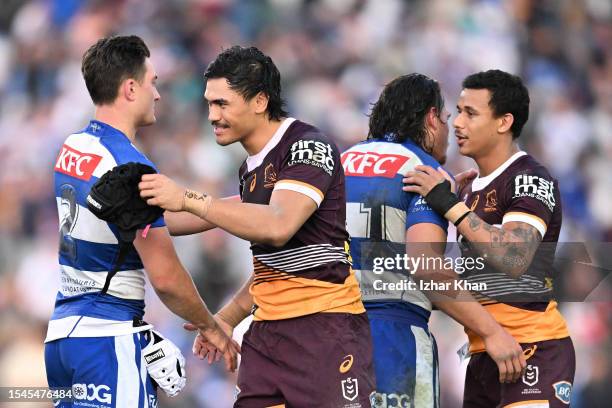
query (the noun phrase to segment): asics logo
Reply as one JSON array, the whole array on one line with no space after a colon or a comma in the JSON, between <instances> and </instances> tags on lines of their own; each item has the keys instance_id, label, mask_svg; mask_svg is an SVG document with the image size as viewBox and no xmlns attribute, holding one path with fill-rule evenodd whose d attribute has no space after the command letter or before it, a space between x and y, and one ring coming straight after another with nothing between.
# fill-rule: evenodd
<instances>
[{"instance_id":1,"label":"asics logo","mask_svg":"<svg viewBox=\"0 0 612 408\"><path fill-rule=\"evenodd\" d=\"M351 368L353 364L354 359L352 355L348 354L350 355L345 356L344 359L339 368L339 372L343 374L348 372Z\"/></svg>"}]
</instances>

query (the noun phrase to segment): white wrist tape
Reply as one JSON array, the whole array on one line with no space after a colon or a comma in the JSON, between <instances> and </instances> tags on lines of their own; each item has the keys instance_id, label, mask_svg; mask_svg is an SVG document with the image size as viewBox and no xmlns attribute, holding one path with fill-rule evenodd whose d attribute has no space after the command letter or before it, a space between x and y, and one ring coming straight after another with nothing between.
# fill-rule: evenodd
<instances>
[{"instance_id":1,"label":"white wrist tape","mask_svg":"<svg viewBox=\"0 0 612 408\"><path fill-rule=\"evenodd\" d=\"M186 385L185 359L178 347L169 340L164 338L159 332L152 329L143 333L148 340L147 346L142 349L142 353L146 366L149 375L168 396L173 397L177 395Z\"/></svg>"}]
</instances>

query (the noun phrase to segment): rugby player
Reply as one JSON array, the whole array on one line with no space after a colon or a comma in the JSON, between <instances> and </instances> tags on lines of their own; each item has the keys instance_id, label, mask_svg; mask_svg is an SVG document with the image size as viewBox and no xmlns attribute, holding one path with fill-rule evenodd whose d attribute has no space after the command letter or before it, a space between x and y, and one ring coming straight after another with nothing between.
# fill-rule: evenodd
<instances>
[{"instance_id":1,"label":"rugby player","mask_svg":"<svg viewBox=\"0 0 612 408\"><path fill-rule=\"evenodd\" d=\"M419 166L407 173L405 190L422 194L433 209L458 226L458 240L466 242L464 254L486 256L489 267L482 272L473 271L466 276L469 281L487 283L487 289L474 294L495 319L519 341L528 358L527 369L520 382L510 384L496 382L496 365L484 352L483 337L468 329L472 357L467 369L464 396L464 408L513 407L534 408L565 407L569 406L575 369L575 352L566 324L552 296L554 277L552 262L561 227L562 214L558 183L540 163L518 147L517 140L528 118L530 98L527 89L520 78L499 70L490 70L465 77L457 106L458 114L453 124L460 153L474 159L480 174L458 193L463 203L452 192L448 180L432 166Z\"/></svg>"},{"instance_id":2,"label":"rugby player","mask_svg":"<svg viewBox=\"0 0 612 408\"><path fill-rule=\"evenodd\" d=\"M376 392L372 400L372 407L440 407L437 352L435 341L427 327L433 303L424 292L415 289L395 290L376 290L377 282L398 283L405 280L409 271L397 272L388 271L381 274L370 267L373 255L366 245L399 244L402 252L417 257L438 257L444 254L448 221L433 211L419 194L402 192L403 173L421 164L437 167L445 162L448 143L448 122L450 115L445 107L438 82L420 73L400 76L387 84L371 112L368 139L348 149L342 156L347 183L347 224L351 239L351 253L371 327L376 375ZM500 382L517 381L525 365L520 346L468 293L456 293L462 300L432 301L436 306L483 338L488 352L500 368ZM454 271L432 270L416 270L415 280L443 281L453 277ZM431 251L432 243L437 250Z\"/></svg>"},{"instance_id":3,"label":"rugby player","mask_svg":"<svg viewBox=\"0 0 612 408\"><path fill-rule=\"evenodd\" d=\"M142 351L153 339L144 335L153 327L142 321L144 315L145 273L162 301L173 312L198 328L201 335L222 350L228 369L235 370L238 348L218 325L197 292L192 280L179 261L162 217L153 222L145 239L139 233L105 292L106 277L113 267L119 252L119 235L117 227L99 219L87 208L86 198L93 184L105 173L118 165L133 161L155 167L133 144L138 128L156 123L154 105L160 98L156 85L157 76L148 49L143 40L135 36L122 36L102 39L88 49L83 58L82 71L88 91L96 107L95 118L81 131L68 136L61 149L55 165L55 188L60 224L60 240L59 257L61 283L45 341L45 361L48 383L51 388L72 387L75 403L62 402L55 406L84 406L140 407L157 406L156 389L144 366L164 356L145 362ZM185 385L176 377L170 379L179 388ZM177 356L167 354L166 358L175 358L169 364L176 366ZM178 353L178 349L171 347L165 353Z\"/></svg>"},{"instance_id":4,"label":"rugby player","mask_svg":"<svg viewBox=\"0 0 612 408\"><path fill-rule=\"evenodd\" d=\"M370 330L355 274L350 268L348 237L345 225L345 181L338 149L330 139L315 127L290 117L284 110L280 92L280 75L272 59L256 48L235 46L220 53L204 72L207 80L204 96L209 105L209 117L218 144L225 146L239 141L249 155L239 170L241 202L215 199L203 193L185 189L163 175L144 175L140 184L141 194L152 205L158 205L169 211L189 211L206 221L197 228L215 225L236 236L250 241L253 254L254 272L250 280L217 315L226 325L229 333L253 308L254 320L243 338L235 407L369 407L369 396L374 387ZM206 346L195 341L196 352Z\"/></svg>"}]
</instances>

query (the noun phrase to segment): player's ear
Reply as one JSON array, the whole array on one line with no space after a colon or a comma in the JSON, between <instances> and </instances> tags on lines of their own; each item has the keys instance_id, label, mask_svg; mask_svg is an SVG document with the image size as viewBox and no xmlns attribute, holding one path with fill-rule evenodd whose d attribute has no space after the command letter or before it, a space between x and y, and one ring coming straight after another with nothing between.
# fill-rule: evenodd
<instances>
[{"instance_id":1,"label":"player's ear","mask_svg":"<svg viewBox=\"0 0 612 408\"><path fill-rule=\"evenodd\" d=\"M261 114L265 112L266 112L269 100L269 99L268 95L263 92L259 92L254 98L255 109L255 113L257 114Z\"/></svg>"},{"instance_id":2,"label":"player's ear","mask_svg":"<svg viewBox=\"0 0 612 408\"><path fill-rule=\"evenodd\" d=\"M499 118L500 122L498 128L498 133L505 133L509 132L513 123L514 119L512 114L510 113L506 113Z\"/></svg>"},{"instance_id":3,"label":"player's ear","mask_svg":"<svg viewBox=\"0 0 612 408\"><path fill-rule=\"evenodd\" d=\"M437 128L437 124L436 119L438 115L437 109L435 107L431 107L427 113L425 119L426 125L427 127L435 130Z\"/></svg>"},{"instance_id":4,"label":"player's ear","mask_svg":"<svg viewBox=\"0 0 612 408\"><path fill-rule=\"evenodd\" d=\"M138 84L137 81L131 78L128 78L123 81L120 86L120 93L129 101L134 101L136 98L136 89Z\"/></svg>"}]
</instances>

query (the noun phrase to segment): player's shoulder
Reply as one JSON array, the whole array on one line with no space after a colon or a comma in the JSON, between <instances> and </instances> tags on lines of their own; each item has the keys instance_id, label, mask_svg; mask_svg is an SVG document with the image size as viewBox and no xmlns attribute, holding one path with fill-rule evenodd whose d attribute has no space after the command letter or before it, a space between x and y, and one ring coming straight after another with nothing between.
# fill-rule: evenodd
<instances>
[{"instance_id":1,"label":"player's shoulder","mask_svg":"<svg viewBox=\"0 0 612 408\"><path fill-rule=\"evenodd\" d=\"M519 175L531 175L545 178L550 180L554 180L554 179L546 167L529 154L525 153L510 165L507 169L506 174L512 178Z\"/></svg>"},{"instance_id":2,"label":"player's shoulder","mask_svg":"<svg viewBox=\"0 0 612 408\"><path fill-rule=\"evenodd\" d=\"M526 153L522 152L520 157L513 162L504 170L493 184L504 190L511 192L517 191L521 189L530 189L535 188L554 191L558 182L551 174L545 166L539 162L532 156Z\"/></svg>"},{"instance_id":3,"label":"player's shoulder","mask_svg":"<svg viewBox=\"0 0 612 408\"><path fill-rule=\"evenodd\" d=\"M414 156L414 160L415 165L419 164L422 165L426 165L432 167L436 169L442 165L429 153L420 146L410 140L407 140L401 144L404 148L410 152Z\"/></svg>"},{"instance_id":4,"label":"player's shoulder","mask_svg":"<svg viewBox=\"0 0 612 408\"><path fill-rule=\"evenodd\" d=\"M100 177L103 172L117 165L115 158L105 145L101 143L99 138L88 132L87 128L77 132L70 134L64 141L58 152L55 164L55 172L76 178L82 180L89 180L92 176L96 177Z\"/></svg>"},{"instance_id":5,"label":"player's shoulder","mask_svg":"<svg viewBox=\"0 0 612 408\"><path fill-rule=\"evenodd\" d=\"M282 155L284 164L290 167L300 164L310 165L322 169L331 176L338 168L340 161L340 154L336 145L331 139L317 128L304 122L296 120L289 126L279 146L279 154Z\"/></svg>"},{"instance_id":6,"label":"player's shoulder","mask_svg":"<svg viewBox=\"0 0 612 408\"><path fill-rule=\"evenodd\" d=\"M105 137L101 139L101 143L105 146L113 157L117 165L125 164L131 162L145 164L157 169L153 162L132 143L125 135L115 135L111 137Z\"/></svg>"},{"instance_id":7,"label":"player's shoulder","mask_svg":"<svg viewBox=\"0 0 612 408\"><path fill-rule=\"evenodd\" d=\"M291 150L296 150L300 148L305 148L306 144L302 142L310 141L315 142L319 142L329 146L331 151L338 151L337 146L329 136L313 125L307 123L296 119L291 124L288 128L283 138L284 144Z\"/></svg>"}]
</instances>

